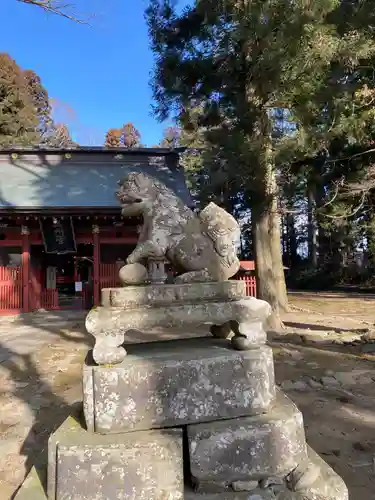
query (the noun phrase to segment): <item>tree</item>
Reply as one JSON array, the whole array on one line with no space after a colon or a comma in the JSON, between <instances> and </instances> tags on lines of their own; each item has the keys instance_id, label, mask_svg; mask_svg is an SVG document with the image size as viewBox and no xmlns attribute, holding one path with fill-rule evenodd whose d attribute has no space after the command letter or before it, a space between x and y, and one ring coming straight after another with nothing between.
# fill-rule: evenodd
<instances>
[{"instance_id":1,"label":"tree","mask_svg":"<svg viewBox=\"0 0 375 500\"><path fill-rule=\"evenodd\" d=\"M172 111L180 118L189 113L189 105L192 100L202 103L209 128L222 127L224 133L216 133L216 143L220 151L223 169L236 165L236 183L251 206L251 215L259 293L273 308L273 326L279 326L279 308L287 308L287 300L280 241L280 220L277 179L281 162L279 151L285 151L285 144L293 141L293 156L297 154L299 145L305 156L315 154L327 140L328 123L332 125L331 103L336 113L343 117L347 101L342 102L342 69L357 66L361 57L366 57L371 49L367 39L347 26L339 32L332 20L340 3L336 0L317 2L278 0L257 0L250 2L199 0L178 15L168 0L152 0L146 13L156 62L153 85L157 116L163 121ZM274 137L274 111L278 109L290 110L291 118L297 125L297 131L281 140ZM334 74L336 67L340 68L339 75Z\"/></svg>"},{"instance_id":2,"label":"tree","mask_svg":"<svg viewBox=\"0 0 375 500\"><path fill-rule=\"evenodd\" d=\"M77 145L71 137L68 127L64 124L58 124L54 126L53 132L48 140L48 145L54 147L63 149L67 149L76 147Z\"/></svg>"},{"instance_id":3,"label":"tree","mask_svg":"<svg viewBox=\"0 0 375 500\"><path fill-rule=\"evenodd\" d=\"M109 129L107 133L105 138L105 142L104 146L107 147L120 147L121 145L121 141L122 131L121 129L117 129L111 128L113 129Z\"/></svg>"},{"instance_id":4,"label":"tree","mask_svg":"<svg viewBox=\"0 0 375 500\"><path fill-rule=\"evenodd\" d=\"M122 128L122 132L121 141L122 145L126 148L132 148L139 147L140 145L141 134L140 133L135 127L132 123L126 123Z\"/></svg>"},{"instance_id":5,"label":"tree","mask_svg":"<svg viewBox=\"0 0 375 500\"><path fill-rule=\"evenodd\" d=\"M168 148L176 148L180 146L181 142L181 130L179 127L175 126L173 127L167 127L164 131L163 138L160 144L161 147Z\"/></svg>"},{"instance_id":6,"label":"tree","mask_svg":"<svg viewBox=\"0 0 375 500\"><path fill-rule=\"evenodd\" d=\"M40 78L33 70L25 70L23 73L26 83L27 91L31 98L39 119L39 125L37 129L42 141L50 134L53 126L53 123L51 115L51 108L47 90L43 86Z\"/></svg>"},{"instance_id":7,"label":"tree","mask_svg":"<svg viewBox=\"0 0 375 500\"><path fill-rule=\"evenodd\" d=\"M39 140L38 128L39 120L38 111L34 104L33 99L29 92L28 83L21 69L13 59L7 53L0 53L0 146L26 146L38 144Z\"/></svg>"},{"instance_id":8,"label":"tree","mask_svg":"<svg viewBox=\"0 0 375 500\"><path fill-rule=\"evenodd\" d=\"M140 147L140 142L141 136L140 132L136 129L134 125L130 123L126 123L122 128L117 129L113 128L108 131L105 138L105 147L116 147L133 148Z\"/></svg>"}]
</instances>

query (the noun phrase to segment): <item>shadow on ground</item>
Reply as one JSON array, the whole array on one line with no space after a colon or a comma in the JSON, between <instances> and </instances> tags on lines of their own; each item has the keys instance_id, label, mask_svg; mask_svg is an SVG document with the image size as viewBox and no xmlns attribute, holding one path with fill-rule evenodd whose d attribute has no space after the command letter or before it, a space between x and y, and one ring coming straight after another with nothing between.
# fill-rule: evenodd
<instances>
[{"instance_id":1,"label":"shadow on ground","mask_svg":"<svg viewBox=\"0 0 375 500\"><path fill-rule=\"evenodd\" d=\"M69 390L69 385L77 385L78 380L68 377L69 359L63 359L71 353L77 358L77 350L82 351L82 357L93 344L93 338L85 332L82 316L71 315L66 311L61 314L48 314L44 317L39 314L25 315L14 320L3 320L0 327L5 333L0 336L0 368L7 381L8 390L3 391L1 395L8 404L18 406L17 400L25 405L26 413L31 414L32 424L27 435L22 444L19 454L25 456L25 475L35 465L40 471L44 471L46 464L47 443L50 436L70 414L80 412L81 403L68 401L70 397L64 397L64 389ZM14 423L10 421L11 415L6 415L2 438L7 439L7 430L12 431L11 427L19 426L19 435L26 435L22 432L28 424L22 421L24 412L21 417L14 416ZM57 389L59 379L63 386L60 395ZM14 439L12 433L10 439Z\"/></svg>"}]
</instances>

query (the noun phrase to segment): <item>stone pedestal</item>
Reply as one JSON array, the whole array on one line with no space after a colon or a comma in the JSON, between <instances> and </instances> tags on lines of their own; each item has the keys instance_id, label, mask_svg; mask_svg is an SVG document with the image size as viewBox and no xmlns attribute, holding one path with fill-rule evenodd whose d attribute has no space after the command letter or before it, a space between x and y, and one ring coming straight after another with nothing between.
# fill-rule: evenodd
<instances>
[{"instance_id":1,"label":"stone pedestal","mask_svg":"<svg viewBox=\"0 0 375 500\"><path fill-rule=\"evenodd\" d=\"M104 290L101 307L91 310L86 321L87 329L96 339L93 355L87 357L83 371L85 429L77 420L68 419L49 441L48 500L348 500L348 492L342 480L306 445L302 415L293 403L282 393L275 389L272 350L265 344L266 336L262 326L271 310L267 303L245 296L242 282L224 282L134 287ZM122 345L125 332L132 328L202 325L208 323L215 338L202 338L127 346L127 352ZM18 499L39 500L44 499L34 473L19 492Z\"/></svg>"},{"instance_id":2,"label":"stone pedestal","mask_svg":"<svg viewBox=\"0 0 375 500\"><path fill-rule=\"evenodd\" d=\"M229 341L206 337L195 339L189 339L127 346L128 354L120 364L109 366L97 366L88 358L85 363L83 372L84 388L84 411L88 429L99 433L122 432L163 427L170 427L257 414L267 411L275 396L275 391L272 350L267 346L241 352L233 350Z\"/></svg>"},{"instance_id":3,"label":"stone pedestal","mask_svg":"<svg viewBox=\"0 0 375 500\"><path fill-rule=\"evenodd\" d=\"M272 311L268 303L245 295L245 283L240 281L228 281L220 283L198 283L128 287L121 289L103 289L102 294L102 305L91 310L86 319L86 329L96 338L93 353L94 360L98 365L122 363L127 353L123 345L125 333L132 329L144 331L157 327L172 328L200 326L206 324L225 328L229 323L234 330L232 345L239 349L246 349L264 344L266 340L266 335L262 325Z\"/></svg>"}]
</instances>

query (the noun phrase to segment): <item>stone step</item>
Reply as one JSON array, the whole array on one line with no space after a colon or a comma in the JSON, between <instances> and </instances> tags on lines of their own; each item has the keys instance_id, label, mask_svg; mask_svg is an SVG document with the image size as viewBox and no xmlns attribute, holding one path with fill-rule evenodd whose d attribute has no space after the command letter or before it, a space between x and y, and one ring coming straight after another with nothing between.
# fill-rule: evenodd
<instances>
[{"instance_id":1,"label":"stone step","mask_svg":"<svg viewBox=\"0 0 375 500\"><path fill-rule=\"evenodd\" d=\"M312 449L308 447L308 453L309 465L319 468L319 472L313 480L302 490L292 492L286 488L258 488L247 492L197 493L188 487L185 487L183 498L185 500L348 500L348 491L343 481ZM48 500L42 483L40 477L34 467L30 472L19 490L13 500ZM137 498L136 496L124 496L120 497L124 500L133 500ZM97 500L116 500L111 498L106 498L96 495ZM76 500L77 496L65 496L65 500ZM81 496L81 500L92 500L93 497L87 497ZM164 500L165 497L153 497L157 500ZM58 500L55 496L48 499L51 500Z\"/></svg>"},{"instance_id":2,"label":"stone step","mask_svg":"<svg viewBox=\"0 0 375 500\"><path fill-rule=\"evenodd\" d=\"M184 500L348 500L349 496L347 488L344 482L338 474L311 448L307 445L307 453L308 459L305 466L311 470L317 471L314 475L310 475L309 480L305 480L304 484L296 487L292 491L286 485L282 486L279 485L262 488L259 486L247 492L236 492L230 491L218 493L198 493L189 488L185 489Z\"/></svg>"},{"instance_id":3,"label":"stone step","mask_svg":"<svg viewBox=\"0 0 375 500\"><path fill-rule=\"evenodd\" d=\"M275 396L274 372L272 350L267 346L245 351L236 351L231 348L229 341L206 337L195 339L176 340L127 346L128 354L121 364L110 366L98 366L86 359L84 370L84 411L87 427L90 431L102 433L122 432L163 427L172 427L195 423L262 413L267 411Z\"/></svg>"},{"instance_id":4,"label":"stone step","mask_svg":"<svg viewBox=\"0 0 375 500\"><path fill-rule=\"evenodd\" d=\"M155 430L113 435L102 435L90 433L74 417L69 417L49 439L48 448L48 484L47 491L49 500L88 500L97 499L114 500L119 498L126 499L159 499L182 500L184 493L183 462L183 444L182 429Z\"/></svg>"},{"instance_id":5,"label":"stone step","mask_svg":"<svg viewBox=\"0 0 375 500\"><path fill-rule=\"evenodd\" d=\"M274 403L268 412L264 414L227 420L218 420L214 422L189 425L187 429L190 461L190 470L196 484L201 491L224 491L239 481L249 481L265 479L272 477L283 477L290 473L300 463L306 460L306 445L302 414L291 400L278 389Z\"/></svg>"}]
</instances>

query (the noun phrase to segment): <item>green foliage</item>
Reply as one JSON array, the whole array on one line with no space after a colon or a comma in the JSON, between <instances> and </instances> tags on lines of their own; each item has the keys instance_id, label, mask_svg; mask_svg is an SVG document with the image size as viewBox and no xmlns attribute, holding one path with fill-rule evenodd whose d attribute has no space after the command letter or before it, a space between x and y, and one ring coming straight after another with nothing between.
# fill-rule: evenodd
<instances>
[{"instance_id":1,"label":"green foliage","mask_svg":"<svg viewBox=\"0 0 375 500\"><path fill-rule=\"evenodd\" d=\"M8 54L0 53L0 146L4 147L21 146L40 146L60 148L71 147L75 145L70 136L68 128L64 125L54 125L51 115L51 108L47 90L43 87L40 77L32 70L22 70Z\"/></svg>"},{"instance_id":2,"label":"green foliage","mask_svg":"<svg viewBox=\"0 0 375 500\"><path fill-rule=\"evenodd\" d=\"M184 160L189 179L200 201L218 200L238 216L275 211L272 200L278 195L283 216L284 250L308 244L310 252L318 252L318 269L313 269L311 278L298 280L304 282L317 280L328 285L351 275L347 271L358 248L362 248L375 263L375 233L372 227L375 211L375 115L374 111L375 93L374 71L375 53L375 1L355 2L340 0L305 1L257 0L250 2L198 0L178 14L170 0L151 0L146 15L153 49L156 56L152 83L156 102L155 113L161 120L173 115L181 127L180 142L201 151L193 156L188 150ZM272 178L277 178L278 191L272 191ZM312 238L317 230L317 243Z\"/></svg>"},{"instance_id":3,"label":"green foliage","mask_svg":"<svg viewBox=\"0 0 375 500\"><path fill-rule=\"evenodd\" d=\"M37 130L39 121L38 113L28 89L28 82L24 74L21 69L17 64L8 54L0 53L0 146L24 146L38 144L38 134Z\"/></svg>"},{"instance_id":4,"label":"green foliage","mask_svg":"<svg viewBox=\"0 0 375 500\"><path fill-rule=\"evenodd\" d=\"M53 124L51 116L51 108L47 91L43 86L40 78L33 70L25 70L23 73L26 83L27 91L31 98L39 120L39 124L37 130L38 133L42 139L46 138L52 132Z\"/></svg>"}]
</instances>

